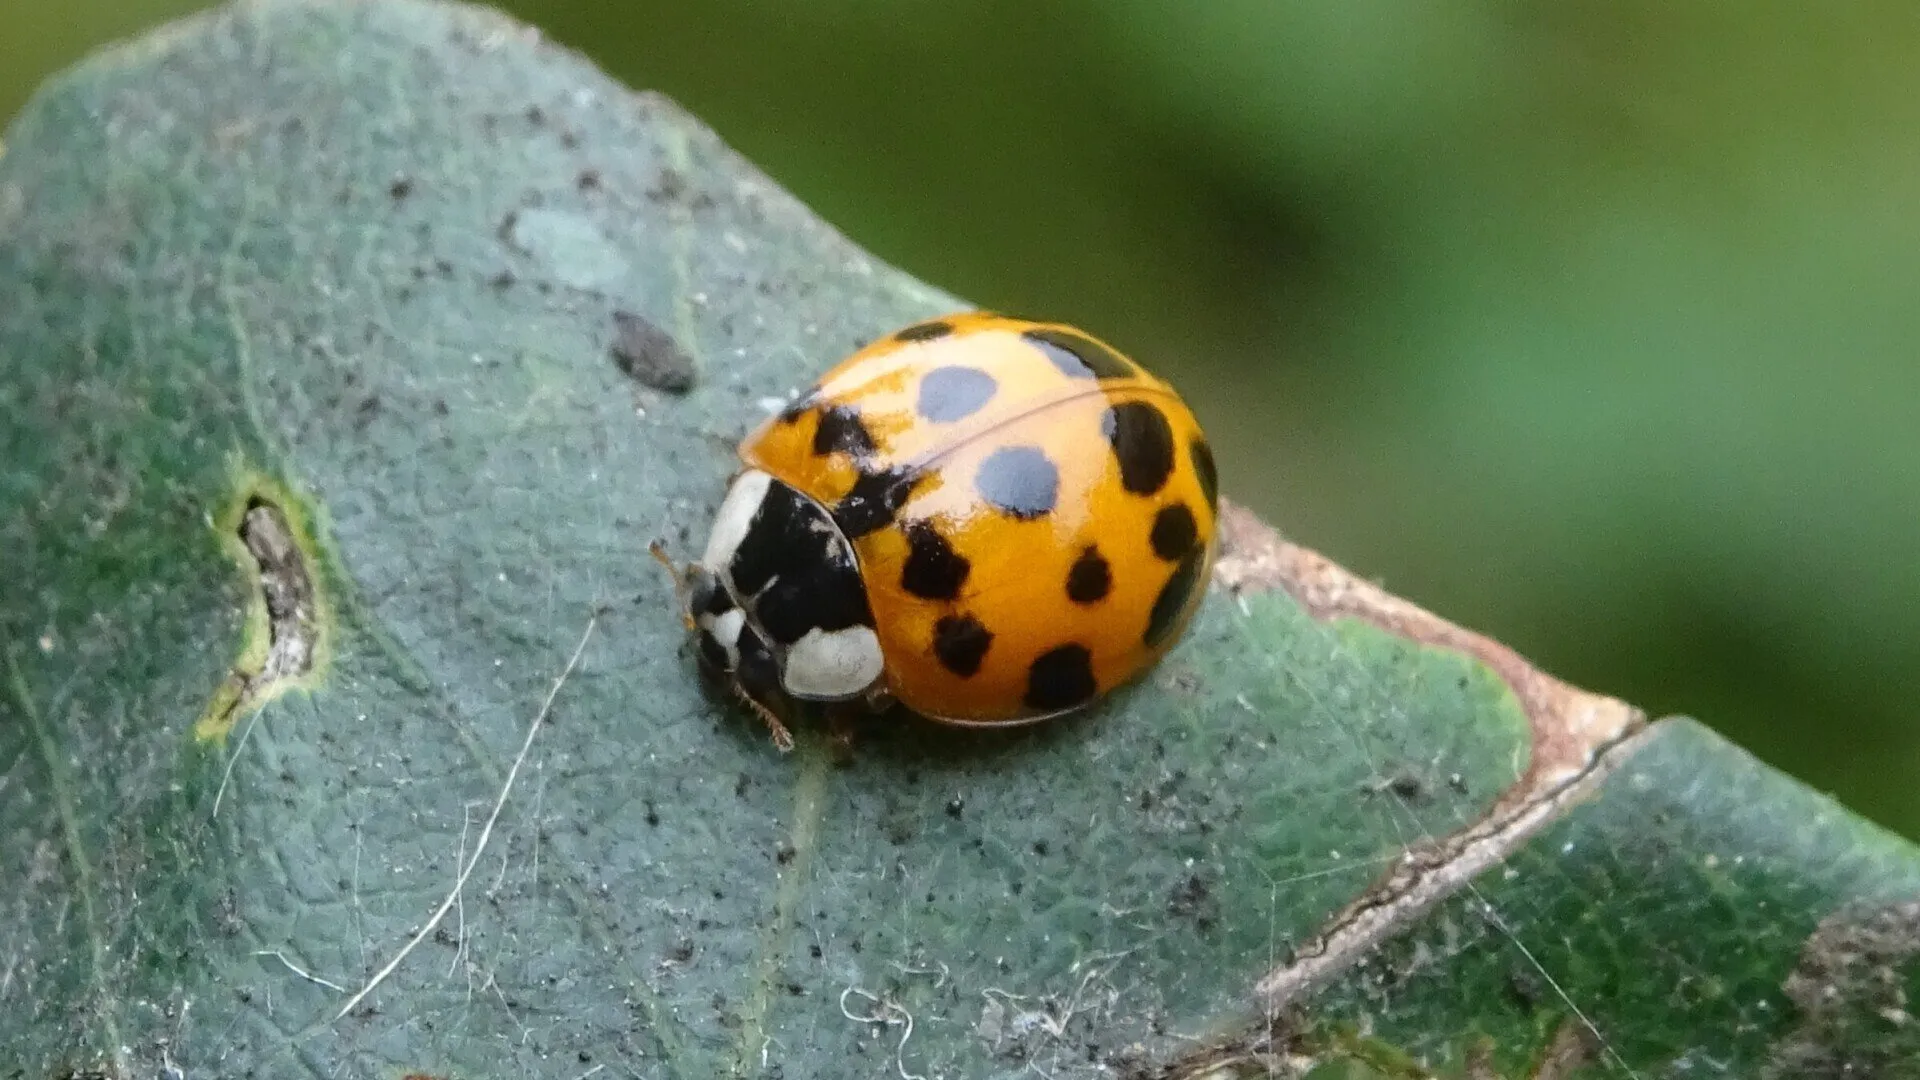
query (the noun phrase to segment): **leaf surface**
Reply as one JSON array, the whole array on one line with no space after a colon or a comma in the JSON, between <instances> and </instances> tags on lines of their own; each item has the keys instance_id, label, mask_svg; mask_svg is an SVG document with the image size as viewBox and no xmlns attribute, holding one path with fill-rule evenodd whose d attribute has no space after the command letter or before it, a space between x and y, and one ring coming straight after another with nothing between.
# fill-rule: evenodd
<instances>
[{"instance_id":1,"label":"leaf surface","mask_svg":"<svg viewBox=\"0 0 1920 1080\"><path fill-rule=\"evenodd\" d=\"M0 167L0 627L0 1036L21 1075L429 1075L1150 1076L1317 1066L1358 1075L1674 1075L1910 1066L1920 855L1681 720L1647 726L1627 705L1559 685L1506 650L1367 586L1235 510L1214 591L1187 640L1151 677L1083 717L1011 734L948 731L889 716L837 767L819 729L782 758L753 720L699 686L648 539L696 549L746 429L845 352L899 324L966 306L863 255L662 98L633 94L497 15L444 5L266 3L224 9L97 58L47 87L10 131Z\"/></svg>"}]
</instances>

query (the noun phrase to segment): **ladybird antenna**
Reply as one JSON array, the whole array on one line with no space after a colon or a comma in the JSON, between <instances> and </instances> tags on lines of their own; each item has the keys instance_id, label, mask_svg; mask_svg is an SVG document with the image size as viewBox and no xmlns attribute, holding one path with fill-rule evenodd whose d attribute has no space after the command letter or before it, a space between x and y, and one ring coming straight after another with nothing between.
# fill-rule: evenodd
<instances>
[{"instance_id":1,"label":"ladybird antenna","mask_svg":"<svg viewBox=\"0 0 1920 1080\"><path fill-rule=\"evenodd\" d=\"M687 630L692 631L697 627L689 605L689 590L685 568L674 561L668 552L663 540L655 538L648 545L649 554L666 569L672 582L675 596L676 606L680 611Z\"/></svg>"}]
</instances>

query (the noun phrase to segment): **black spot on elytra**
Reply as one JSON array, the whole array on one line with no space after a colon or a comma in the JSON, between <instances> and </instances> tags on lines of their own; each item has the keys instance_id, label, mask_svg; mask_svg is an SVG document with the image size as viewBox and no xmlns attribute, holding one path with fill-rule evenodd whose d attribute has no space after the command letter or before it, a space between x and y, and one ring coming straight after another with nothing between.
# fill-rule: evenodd
<instances>
[{"instance_id":1,"label":"black spot on elytra","mask_svg":"<svg viewBox=\"0 0 1920 1080\"><path fill-rule=\"evenodd\" d=\"M1173 433L1165 415L1152 404L1141 401L1126 401L1110 407L1103 418L1102 425L1120 468L1123 486L1131 493L1151 496L1164 486L1173 469L1174 459Z\"/></svg>"},{"instance_id":2,"label":"black spot on elytra","mask_svg":"<svg viewBox=\"0 0 1920 1080\"><path fill-rule=\"evenodd\" d=\"M1024 703L1034 709L1052 711L1067 709L1093 699L1098 689L1091 667L1091 655L1083 645L1067 644L1055 648L1039 656L1030 666Z\"/></svg>"},{"instance_id":3,"label":"black spot on elytra","mask_svg":"<svg viewBox=\"0 0 1920 1080\"><path fill-rule=\"evenodd\" d=\"M904 531L909 543L909 552L903 564L901 584L906 591L922 598L936 600L952 600L957 597L971 569L969 560L955 551L950 542L928 522L916 521L906 525Z\"/></svg>"},{"instance_id":4,"label":"black spot on elytra","mask_svg":"<svg viewBox=\"0 0 1920 1080\"><path fill-rule=\"evenodd\" d=\"M1163 508L1156 514L1150 535L1151 546L1156 556L1167 561L1176 561L1187 555L1198 539L1197 525L1192 513L1184 503L1175 503Z\"/></svg>"},{"instance_id":5,"label":"black spot on elytra","mask_svg":"<svg viewBox=\"0 0 1920 1080\"><path fill-rule=\"evenodd\" d=\"M921 381L915 409L922 418L933 422L953 422L973 414L989 402L998 388L996 380L986 372L972 367L953 365L937 368L927 373Z\"/></svg>"},{"instance_id":6,"label":"black spot on elytra","mask_svg":"<svg viewBox=\"0 0 1920 1080\"><path fill-rule=\"evenodd\" d=\"M1089 545L1071 566L1067 580L1066 589L1068 597L1077 604L1094 604L1106 597L1110 590L1112 582L1110 566L1095 546Z\"/></svg>"},{"instance_id":7,"label":"black spot on elytra","mask_svg":"<svg viewBox=\"0 0 1920 1080\"><path fill-rule=\"evenodd\" d=\"M1206 561L1206 550L1202 547L1196 547L1180 563L1155 599L1143 637L1144 643L1151 648L1158 648L1178 629L1181 617L1196 590L1201 584L1201 571Z\"/></svg>"},{"instance_id":8,"label":"black spot on elytra","mask_svg":"<svg viewBox=\"0 0 1920 1080\"><path fill-rule=\"evenodd\" d=\"M951 334L954 328L951 323L941 320L933 320L910 326L897 332L893 336L895 340L903 342L921 342L937 339Z\"/></svg>"},{"instance_id":9,"label":"black spot on elytra","mask_svg":"<svg viewBox=\"0 0 1920 1080\"><path fill-rule=\"evenodd\" d=\"M1136 372L1132 364L1109 347L1082 334L1060 329L1030 329L1021 335L1043 352L1056 368L1069 377L1084 379L1116 379L1133 377Z\"/></svg>"},{"instance_id":10,"label":"black spot on elytra","mask_svg":"<svg viewBox=\"0 0 1920 1080\"><path fill-rule=\"evenodd\" d=\"M1039 447L1019 445L997 449L981 463L975 478L975 489L986 501L1011 517L1022 520L1030 520L1049 513L1056 505L1059 481L1058 470Z\"/></svg>"},{"instance_id":11,"label":"black spot on elytra","mask_svg":"<svg viewBox=\"0 0 1920 1080\"><path fill-rule=\"evenodd\" d=\"M943 617L935 624L932 645L935 656L943 666L956 675L968 678L977 673L994 637L984 625L970 615L949 615Z\"/></svg>"},{"instance_id":12,"label":"black spot on elytra","mask_svg":"<svg viewBox=\"0 0 1920 1080\"><path fill-rule=\"evenodd\" d=\"M1217 509L1218 501L1218 482L1215 461L1208 442L1202 437L1196 435L1190 443L1190 454L1203 494L1210 509Z\"/></svg>"},{"instance_id":13,"label":"black spot on elytra","mask_svg":"<svg viewBox=\"0 0 1920 1080\"><path fill-rule=\"evenodd\" d=\"M901 466L878 472L862 472L848 493L834 509L834 519L848 539L857 539L892 523L898 510L910 493L917 475Z\"/></svg>"},{"instance_id":14,"label":"black spot on elytra","mask_svg":"<svg viewBox=\"0 0 1920 1080\"><path fill-rule=\"evenodd\" d=\"M847 453L860 457L872 454L875 449L875 445L857 410L849 406L834 405L821 411L812 445L813 453L823 456L838 452Z\"/></svg>"}]
</instances>

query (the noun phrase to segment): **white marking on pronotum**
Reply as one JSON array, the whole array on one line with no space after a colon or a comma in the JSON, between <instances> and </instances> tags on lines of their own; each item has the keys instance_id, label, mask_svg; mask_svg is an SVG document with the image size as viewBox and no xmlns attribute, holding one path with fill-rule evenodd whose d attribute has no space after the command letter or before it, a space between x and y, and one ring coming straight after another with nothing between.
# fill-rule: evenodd
<instances>
[{"instance_id":1,"label":"white marking on pronotum","mask_svg":"<svg viewBox=\"0 0 1920 1080\"><path fill-rule=\"evenodd\" d=\"M773 478L760 470L748 469L733 481L717 513L701 564L718 572L725 567L746 537L752 522L766 496Z\"/></svg>"},{"instance_id":2,"label":"white marking on pronotum","mask_svg":"<svg viewBox=\"0 0 1920 1080\"><path fill-rule=\"evenodd\" d=\"M811 629L788 649L782 671L782 684L788 693L800 698L826 700L849 698L863 692L880 677L884 664L876 634L871 627L856 626L834 631L825 631L817 627Z\"/></svg>"},{"instance_id":3,"label":"white marking on pronotum","mask_svg":"<svg viewBox=\"0 0 1920 1080\"><path fill-rule=\"evenodd\" d=\"M738 643L745 621L745 612L736 606L718 616L701 616L706 629L725 650L731 668L739 668Z\"/></svg>"},{"instance_id":4,"label":"white marking on pronotum","mask_svg":"<svg viewBox=\"0 0 1920 1080\"><path fill-rule=\"evenodd\" d=\"M597 609L588 619L582 635L573 653L555 680L540 708L529 725L521 747L506 776L490 813L476 841L473 853L461 870L450 892L417 933L398 951L394 957L342 1006L333 1019L337 1021L345 1016L380 985L435 928L459 899L465 882L487 847L493 829L505 805L517 776L528 756L537 733L550 713L559 692L575 669L596 628L599 613Z\"/></svg>"}]
</instances>

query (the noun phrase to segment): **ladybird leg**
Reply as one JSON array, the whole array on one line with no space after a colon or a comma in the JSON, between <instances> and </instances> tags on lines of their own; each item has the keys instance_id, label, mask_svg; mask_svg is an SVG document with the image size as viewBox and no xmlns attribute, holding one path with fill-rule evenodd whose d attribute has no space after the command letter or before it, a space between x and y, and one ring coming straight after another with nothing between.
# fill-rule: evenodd
<instances>
[{"instance_id":1,"label":"ladybird leg","mask_svg":"<svg viewBox=\"0 0 1920 1080\"><path fill-rule=\"evenodd\" d=\"M735 686L740 698L767 726L776 748L784 754L793 750L794 741L790 731L768 705L752 697L744 687Z\"/></svg>"},{"instance_id":2,"label":"ladybird leg","mask_svg":"<svg viewBox=\"0 0 1920 1080\"><path fill-rule=\"evenodd\" d=\"M734 686L739 695L766 723L777 747L784 753L793 749L793 737L782 721L782 714L786 712L789 701L781 687L779 666L770 648L753 626L742 627L736 645L738 656Z\"/></svg>"},{"instance_id":3,"label":"ladybird leg","mask_svg":"<svg viewBox=\"0 0 1920 1080\"><path fill-rule=\"evenodd\" d=\"M896 701L884 680L879 680L859 699L869 713L878 714L891 709Z\"/></svg>"},{"instance_id":4,"label":"ladybird leg","mask_svg":"<svg viewBox=\"0 0 1920 1080\"><path fill-rule=\"evenodd\" d=\"M826 714L834 764L844 767L852 762L856 732L854 722L854 710L857 706L856 702L831 702L826 704Z\"/></svg>"}]
</instances>

